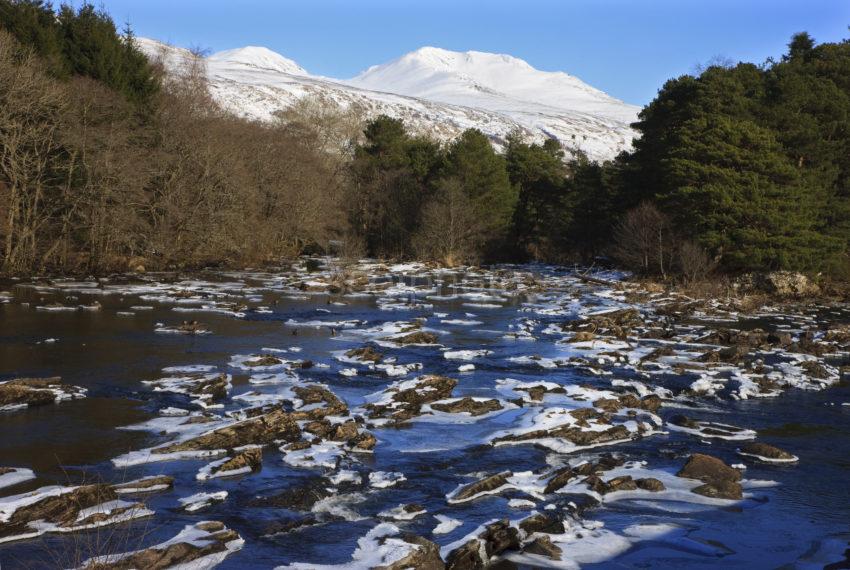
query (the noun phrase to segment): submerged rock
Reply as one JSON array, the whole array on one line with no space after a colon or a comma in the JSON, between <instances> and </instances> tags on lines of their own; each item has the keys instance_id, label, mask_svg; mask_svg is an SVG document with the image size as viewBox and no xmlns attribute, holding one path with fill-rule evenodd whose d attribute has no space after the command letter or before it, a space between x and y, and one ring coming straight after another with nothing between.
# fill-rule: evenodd
<instances>
[{"instance_id":1,"label":"submerged rock","mask_svg":"<svg viewBox=\"0 0 850 570\"><path fill-rule=\"evenodd\" d=\"M284 508L296 511L309 511L316 503L332 494L327 481L323 478L316 477L304 483L292 486L273 496L256 498L248 504L254 507L271 507Z\"/></svg>"},{"instance_id":2,"label":"submerged rock","mask_svg":"<svg viewBox=\"0 0 850 570\"><path fill-rule=\"evenodd\" d=\"M148 477L120 484L112 485L112 489L119 494L131 494L155 492L169 489L173 486L174 478L170 476L161 475Z\"/></svg>"},{"instance_id":3,"label":"submerged rock","mask_svg":"<svg viewBox=\"0 0 850 570\"><path fill-rule=\"evenodd\" d=\"M766 462L785 463L790 463L798 461L798 457L781 449L771 445L759 442L750 442L741 446L738 452L741 455L753 457Z\"/></svg>"}]
</instances>

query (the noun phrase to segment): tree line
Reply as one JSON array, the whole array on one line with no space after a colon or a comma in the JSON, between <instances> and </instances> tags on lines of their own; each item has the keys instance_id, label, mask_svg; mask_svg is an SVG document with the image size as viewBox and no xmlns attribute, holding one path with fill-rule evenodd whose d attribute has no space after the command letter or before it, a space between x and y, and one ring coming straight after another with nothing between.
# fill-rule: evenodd
<instances>
[{"instance_id":1,"label":"tree line","mask_svg":"<svg viewBox=\"0 0 850 570\"><path fill-rule=\"evenodd\" d=\"M55 7L41 0L0 0L0 268L4 273L83 272L258 264L309 252L434 260L448 265L497 261L612 262L644 273L698 279L710 272L789 269L847 277L850 233L850 42L816 44L807 34L795 35L783 57L760 64L717 65L668 81L639 115L635 148L604 164L566 153L554 139L536 143L514 133L497 145L473 128L444 144L410 130L399 120L383 116L366 121L358 108L343 109L307 98L280 112L272 123L252 122L222 111L209 93L203 58L188 53L178 73L166 74L160 58L147 59L136 47L129 26L120 31L106 12L88 5Z\"/></svg>"}]
</instances>

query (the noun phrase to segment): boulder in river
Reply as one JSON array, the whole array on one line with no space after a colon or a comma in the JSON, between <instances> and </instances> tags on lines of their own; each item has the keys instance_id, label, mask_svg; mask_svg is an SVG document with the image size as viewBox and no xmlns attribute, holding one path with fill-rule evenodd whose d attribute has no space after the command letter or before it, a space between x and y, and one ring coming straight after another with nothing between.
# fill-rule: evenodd
<instances>
[{"instance_id":1,"label":"boulder in river","mask_svg":"<svg viewBox=\"0 0 850 570\"><path fill-rule=\"evenodd\" d=\"M737 500L742 499L742 488L739 482L742 474L737 470L729 466L721 460L710 455L695 453L689 459L683 468L677 473L678 477L701 480L706 483L691 490L692 492L710 497Z\"/></svg>"}]
</instances>

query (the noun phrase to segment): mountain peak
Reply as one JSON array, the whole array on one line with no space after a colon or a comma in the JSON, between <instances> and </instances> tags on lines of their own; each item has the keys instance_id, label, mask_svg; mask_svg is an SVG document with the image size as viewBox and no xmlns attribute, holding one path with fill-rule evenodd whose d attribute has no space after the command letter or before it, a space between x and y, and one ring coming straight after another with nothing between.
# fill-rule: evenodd
<instances>
[{"instance_id":1,"label":"mountain peak","mask_svg":"<svg viewBox=\"0 0 850 570\"><path fill-rule=\"evenodd\" d=\"M444 103L502 111L534 108L541 112L570 111L605 116L624 122L635 120L636 108L612 97L567 73L543 71L536 69L526 61L510 55L475 51L458 52L425 46L387 63L371 67L348 82L352 85L367 89L424 98Z\"/></svg>"},{"instance_id":2,"label":"mountain peak","mask_svg":"<svg viewBox=\"0 0 850 570\"><path fill-rule=\"evenodd\" d=\"M443 70L457 70L472 65L504 65L527 69L535 69L524 60L508 55L477 51L458 52L431 46L424 46L418 49L408 53L395 61L400 62L415 62L427 66Z\"/></svg>"},{"instance_id":3,"label":"mountain peak","mask_svg":"<svg viewBox=\"0 0 850 570\"><path fill-rule=\"evenodd\" d=\"M308 75L308 72L301 67L295 62L267 48L258 46L247 46L245 47L222 51L209 56L208 60L213 62L237 64L259 69L269 70L296 75Z\"/></svg>"}]
</instances>

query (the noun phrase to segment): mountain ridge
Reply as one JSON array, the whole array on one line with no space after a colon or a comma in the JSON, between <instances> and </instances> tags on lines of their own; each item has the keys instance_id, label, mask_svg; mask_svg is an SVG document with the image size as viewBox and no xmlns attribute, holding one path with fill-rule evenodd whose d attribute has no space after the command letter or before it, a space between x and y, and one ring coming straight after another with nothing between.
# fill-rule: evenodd
<instances>
[{"instance_id":1,"label":"mountain ridge","mask_svg":"<svg viewBox=\"0 0 850 570\"><path fill-rule=\"evenodd\" d=\"M431 135L440 140L449 140L467 128L479 128L499 147L510 132L517 130L533 140L558 139L570 154L585 153L591 160L606 160L629 148L635 133L629 125L636 120L639 108L620 101L566 73L537 70L526 61L510 55L475 51L457 52L431 46L425 46L391 61L370 67L351 79L344 80L313 75L289 58L263 47L247 46L215 53L205 58L212 95L225 109L251 120L272 121L277 112L308 96L317 97L345 108L355 105L368 117L384 114L401 119L416 132ZM146 38L137 38L137 44L149 57L162 58L167 70L177 73L190 52Z\"/></svg>"}]
</instances>

